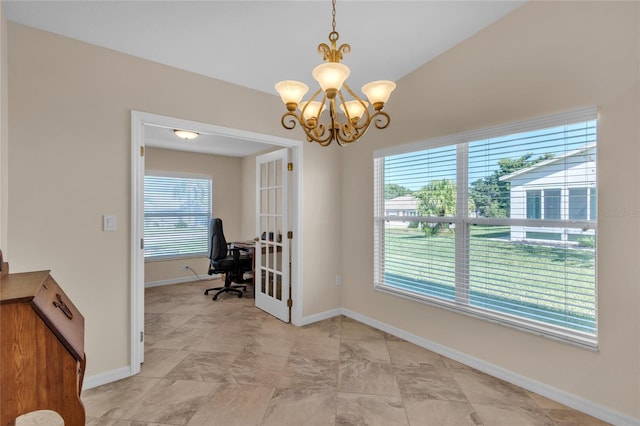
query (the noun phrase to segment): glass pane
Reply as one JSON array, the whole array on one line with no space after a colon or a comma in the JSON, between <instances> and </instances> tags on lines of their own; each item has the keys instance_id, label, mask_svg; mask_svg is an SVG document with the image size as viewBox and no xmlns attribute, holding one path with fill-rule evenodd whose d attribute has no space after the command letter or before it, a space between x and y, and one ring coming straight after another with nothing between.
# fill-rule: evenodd
<instances>
[{"instance_id":1,"label":"glass pane","mask_svg":"<svg viewBox=\"0 0 640 426\"><path fill-rule=\"evenodd\" d=\"M577 244L571 241L562 241L564 234L582 231L562 228L545 228L537 233L533 231L527 232L527 236L545 240L545 244L533 243L529 244L520 240L521 227L474 225L470 227L469 301L471 305L508 315L512 315L560 326L582 332L595 333L596 322L595 311L595 233L586 231L583 235L574 234Z\"/></svg>"},{"instance_id":2,"label":"glass pane","mask_svg":"<svg viewBox=\"0 0 640 426\"><path fill-rule=\"evenodd\" d=\"M283 235L282 218L283 217L279 216L276 219L276 227L277 237L276 241L279 243L283 242Z\"/></svg>"},{"instance_id":3,"label":"glass pane","mask_svg":"<svg viewBox=\"0 0 640 426\"><path fill-rule=\"evenodd\" d=\"M275 297L276 299L281 301L282 299L282 275L280 274L276 274L276 288Z\"/></svg>"},{"instance_id":4,"label":"glass pane","mask_svg":"<svg viewBox=\"0 0 640 426\"><path fill-rule=\"evenodd\" d=\"M385 157L384 164L384 186L385 216L456 216L456 147L447 147Z\"/></svg>"},{"instance_id":5,"label":"glass pane","mask_svg":"<svg viewBox=\"0 0 640 426\"><path fill-rule=\"evenodd\" d=\"M541 219L541 205L542 207L541 198L541 190L527 190L526 193L526 199L527 219ZM514 217L518 217L515 214Z\"/></svg>"},{"instance_id":6,"label":"glass pane","mask_svg":"<svg viewBox=\"0 0 640 426\"><path fill-rule=\"evenodd\" d=\"M277 212L276 197L276 190L272 188L273 189L269 189L269 208L268 213L270 214L274 214Z\"/></svg>"},{"instance_id":7,"label":"glass pane","mask_svg":"<svg viewBox=\"0 0 640 426\"><path fill-rule=\"evenodd\" d=\"M268 163L264 163L260 165L261 179L261 188L269 187L267 186L269 185L268 178Z\"/></svg>"},{"instance_id":8,"label":"glass pane","mask_svg":"<svg viewBox=\"0 0 640 426\"><path fill-rule=\"evenodd\" d=\"M561 189L548 189L544 191L544 219L552 220L561 219Z\"/></svg>"},{"instance_id":9,"label":"glass pane","mask_svg":"<svg viewBox=\"0 0 640 426\"><path fill-rule=\"evenodd\" d=\"M263 214L268 213L269 206L268 189L262 189L260 192L260 201L261 203L260 208L260 212Z\"/></svg>"},{"instance_id":10,"label":"glass pane","mask_svg":"<svg viewBox=\"0 0 640 426\"><path fill-rule=\"evenodd\" d=\"M282 186L282 160L278 159L275 163L275 177L274 186Z\"/></svg>"},{"instance_id":11,"label":"glass pane","mask_svg":"<svg viewBox=\"0 0 640 426\"><path fill-rule=\"evenodd\" d=\"M384 280L386 285L416 293L423 296L446 299L451 301L455 300L455 230L452 223L421 223L417 228L400 228L387 224L384 231L384 249L385 269Z\"/></svg>"},{"instance_id":12,"label":"glass pane","mask_svg":"<svg viewBox=\"0 0 640 426\"><path fill-rule=\"evenodd\" d=\"M273 272L269 271L268 274L268 292L267 294L272 297L273 297L274 293L274 276Z\"/></svg>"},{"instance_id":13,"label":"glass pane","mask_svg":"<svg viewBox=\"0 0 640 426\"><path fill-rule=\"evenodd\" d=\"M274 213L280 215L283 213L282 210L282 189L283 188L279 187L275 190L275 206Z\"/></svg>"},{"instance_id":14,"label":"glass pane","mask_svg":"<svg viewBox=\"0 0 640 426\"><path fill-rule=\"evenodd\" d=\"M268 186L272 187L275 186L276 182L276 171L274 162L269 162L268 165Z\"/></svg>"},{"instance_id":15,"label":"glass pane","mask_svg":"<svg viewBox=\"0 0 640 426\"><path fill-rule=\"evenodd\" d=\"M588 192L587 188L573 188L569 190L569 213L568 215L569 219L582 220L586 220L588 217L587 210L588 212Z\"/></svg>"}]
</instances>

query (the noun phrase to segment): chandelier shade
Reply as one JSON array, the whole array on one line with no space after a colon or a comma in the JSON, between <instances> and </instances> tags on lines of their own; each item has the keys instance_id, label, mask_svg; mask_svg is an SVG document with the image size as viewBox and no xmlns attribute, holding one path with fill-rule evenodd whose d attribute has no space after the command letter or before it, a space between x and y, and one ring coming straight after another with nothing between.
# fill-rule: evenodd
<instances>
[{"instance_id":1,"label":"chandelier shade","mask_svg":"<svg viewBox=\"0 0 640 426\"><path fill-rule=\"evenodd\" d=\"M303 96L307 93L309 89L307 85L301 82L291 80L281 81L274 86L280 95L282 100L286 105L293 104L297 105L302 100ZM295 105L293 109L295 111Z\"/></svg>"},{"instance_id":2,"label":"chandelier shade","mask_svg":"<svg viewBox=\"0 0 640 426\"><path fill-rule=\"evenodd\" d=\"M340 108L344 114L349 116L351 120L357 119L358 120L361 118L364 112L368 108L368 103L364 101L353 100L343 103L345 104L340 105Z\"/></svg>"},{"instance_id":3,"label":"chandelier shade","mask_svg":"<svg viewBox=\"0 0 640 426\"><path fill-rule=\"evenodd\" d=\"M299 104L299 108L305 120L309 120L313 118L317 118L321 115L325 108L325 104L320 102L314 101L312 102L308 101L304 101Z\"/></svg>"},{"instance_id":4,"label":"chandelier shade","mask_svg":"<svg viewBox=\"0 0 640 426\"><path fill-rule=\"evenodd\" d=\"M365 84L361 89L362 91L373 105L380 105L380 109L389 99L391 92L395 89L396 85L393 81L379 80L381 81L376 81Z\"/></svg>"},{"instance_id":5,"label":"chandelier shade","mask_svg":"<svg viewBox=\"0 0 640 426\"><path fill-rule=\"evenodd\" d=\"M318 52L322 54L324 62L313 69L312 75L320 87L308 100L302 101L309 88L305 83L292 80L285 80L277 83L275 87L287 109L280 120L285 129L293 129L299 123L309 142L317 142L324 147L335 141L342 146L360 140L372 123L378 129L385 129L390 124L390 116L383 109L396 85L394 82L385 80L376 81L365 84L361 89L369 102L363 100L345 83L350 74L349 68L341 62L344 53L350 53L351 47L347 44L336 45L340 35L336 31L335 10L336 0L332 0L332 24L333 30L328 34L329 44L323 43L318 44Z\"/></svg>"},{"instance_id":6,"label":"chandelier shade","mask_svg":"<svg viewBox=\"0 0 640 426\"><path fill-rule=\"evenodd\" d=\"M351 73L348 67L340 63L328 62L317 66L312 72L313 77L319 84L322 90L326 93L328 98L334 98L337 91L341 89L345 81Z\"/></svg>"}]
</instances>

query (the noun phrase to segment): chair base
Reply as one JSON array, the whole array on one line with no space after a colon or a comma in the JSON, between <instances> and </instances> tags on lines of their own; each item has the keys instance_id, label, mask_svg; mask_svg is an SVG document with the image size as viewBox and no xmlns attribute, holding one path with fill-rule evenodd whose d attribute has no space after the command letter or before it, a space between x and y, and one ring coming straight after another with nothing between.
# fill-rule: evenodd
<instances>
[{"instance_id":1,"label":"chair base","mask_svg":"<svg viewBox=\"0 0 640 426\"><path fill-rule=\"evenodd\" d=\"M209 291L218 291L212 298L212 300L216 300L219 295L223 293L230 292L237 293L239 298L243 297L243 292L246 291L246 286L242 285L236 285L232 286L228 286L212 288L205 290L204 294L207 295L209 294Z\"/></svg>"}]
</instances>

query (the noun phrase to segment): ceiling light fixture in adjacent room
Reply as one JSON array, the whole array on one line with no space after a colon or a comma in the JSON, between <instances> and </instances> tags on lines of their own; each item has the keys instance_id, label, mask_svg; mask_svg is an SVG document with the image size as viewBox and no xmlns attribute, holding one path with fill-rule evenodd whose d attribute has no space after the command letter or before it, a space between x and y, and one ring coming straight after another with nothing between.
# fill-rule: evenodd
<instances>
[{"instance_id":1,"label":"ceiling light fixture in adjacent room","mask_svg":"<svg viewBox=\"0 0 640 426\"><path fill-rule=\"evenodd\" d=\"M197 138L199 135L199 133L191 131L175 129L172 131L176 134L175 135L185 140L191 140Z\"/></svg>"},{"instance_id":2,"label":"ceiling light fixture in adjacent room","mask_svg":"<svg viewBox=\"0 0 640 426\"><path fill-rule=\"evenodd\" d=\"M287 129L293 129L298 121L310 142L314 141L323 146L328 146L334 140L341 146L354 142L364 135L372 121L378 129L385 129L390 121L390 116L382 110L396 86L395 82L383 80L371 82L364 85L361 89L370 102L362 101L345 82L350 73L349 68L340 63L344 53L350 53L351 45L343 44L336 48L339 35L336 31L336 0L332 0L332 30L329 34L330 46L322 42L318 47L318 52L322 54L325 62L314 69L312 74L321 87L312 96L309 101L301 101L309 89L307 85L301 82L289 80L278 82L275 87L287 108L281 119L282 125ZM342 89L351 97L346 99Z\"/></svg>"}]
</instances>

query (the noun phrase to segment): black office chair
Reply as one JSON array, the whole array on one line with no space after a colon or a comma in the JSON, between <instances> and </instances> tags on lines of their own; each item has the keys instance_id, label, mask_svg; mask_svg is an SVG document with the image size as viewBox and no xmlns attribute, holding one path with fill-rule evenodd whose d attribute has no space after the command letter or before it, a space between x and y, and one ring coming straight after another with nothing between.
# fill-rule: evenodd
<instances>
[{"instance_id":1,"label":"black office chair","mask_svg":"<svg viewBox=\"0 0 640 426\"><path fill-rule=\"evenodd\" d=\"M252 262L248 252L246 249L230 246L226 241L223 231L222 220L218 218L211 218L209 224L209 252L210 264L208 272L209 275L218 274L225 274L225 281L223 287L212 288L205 290L204 294L208 295L210 291L218 291L211 299L216 300L221 293L230 292L237 293L239 298L243 296L243 291L246 291L246 285L232 285L232 282L243 284L242 283L248 282L244 280L244 273L252 270Z\"/></svg>"}]
</instances>

